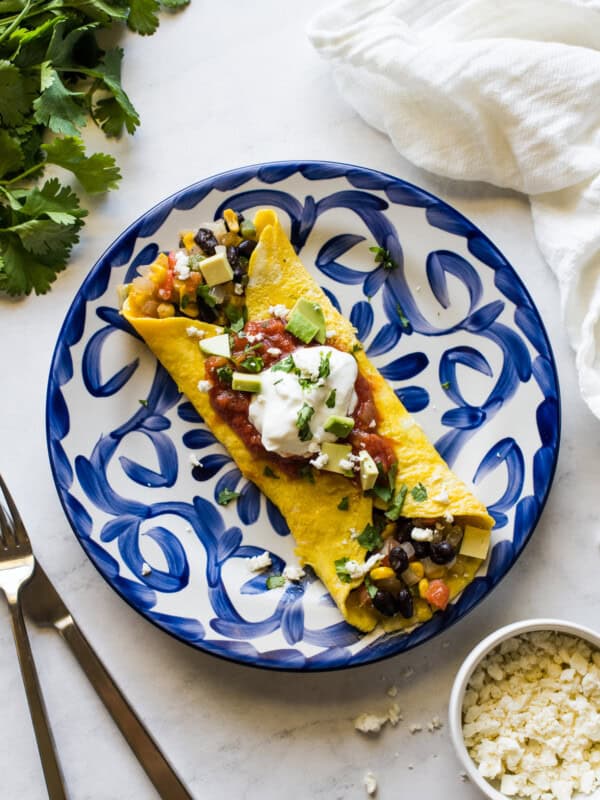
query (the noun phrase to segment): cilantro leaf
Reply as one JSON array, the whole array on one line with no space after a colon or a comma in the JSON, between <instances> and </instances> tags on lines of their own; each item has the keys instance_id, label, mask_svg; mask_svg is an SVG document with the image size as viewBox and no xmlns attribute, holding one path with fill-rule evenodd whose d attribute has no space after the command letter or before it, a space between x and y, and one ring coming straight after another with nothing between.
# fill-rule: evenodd
<instances>
[{"instance_id":1,"label":"cilantro leaf","mask_svg":"<svg viewBox=\"0 0 600 800\"><path fill-rule=\"evenodd\" d=\"M446 382L441 383L441 388L445 390L449 389L450 387L450 382L448 381L444 381Z\"/></svg>"},{"instance_id":2,"label":"cilantro leaf","mask_svg":"<svg viewBox=\"0 0 600 800\"><path fill-rule=\"evenodd\" d=\"M36 255L51 256L59 261L66 261L71 248L78 240L78 225L62 225L49 219L31 219L6 229L16 234L27 251Z\"/></svg>"},{"instance_id":3,"label":"cilantro leaf","mask_svg":"<svg viewBox=\"0 0 600 800\"><path fill-rule=\"evenodd\" d=\"M80 92L72 92L65 87L59 75L49 62L44 62L41 66L41 86L42 92L33 104L35 110L34 117L36 121L47 126L55 133L70 136L78 136L79 130L86 124L86 116L83 105L84 94Z\"/></svg>"},{"instance_id":4,"label":"cilantro leaf","mask_svg":"<svg viewBox=\"0 0 600 800\"><path fill-rule=\"evenodd\" d=\"M337 576L339 577L342 582L347 583L351 582L352 579L349 573L346 565L349 560L347 557L343 557L334 561Z\"/></svg>"},{"instance_id":5,"label":"cilantro leaf","mask_svg":"<svg viewBox=\"0 0 600 800\"><path fill-rule=\"evenodd\" d=\"M333 389L330 393L325 402L325 404L328 408L332 408L335 406L336 398L336 389Z\"/></svg>"},{"instance_id":6,"label":"cilantro leaf","mask_svg":"<svg viewBox=\"0 0 600 800\"><path fill-rule=\"evenodd\" d=\"M10 295L30 294L33 289L37 295L46 293L57 276L57 273L63 270L65 266L65 260L51 261L42 257L35 257L25 249L17 236L0 231L0 290Z\"/></svg>"},{"instance_id":7,"label":"cilantro leaf","mask_svg":"<svg viewBox=\"0 0 600 800\"><path fill-rule=\"evenodd\" d=\"M373 599L377 593L378 589L372 582L368 574L365 577L364 583L370 598Z\"/></svg>"},{"instance_id":8,"label":"cilantro leaf","mask_svg":"<svg viewBox=\"0 0 600 800\"><path fill-rule=\"evenodd\" d=\"M382 547L383 542L379 528L371 524L367 524L361 534L357 538L358 543L364 548L369 551L374 550L378 550Z\"/></svg>"},{"instance_id":9,"label":"cilantro leaf","mask_svg":"<svg viewBox=\"0 0 600 800\"><path fill-rule=\"evenodd\" d=\"M87 192L92 193L104 192L110 189L116 188L121 177L120 172L113 157L102 153L95 153L88 158L85 154L85 149L82 139L75 137L56 138L52 143L43 145L42 149L46 152L46 158L49 163L55 164L72 172Z\"/></svg>"},{"instance_id":10,"label":"cilantro leaf","mask_svg":"<svg viewBox=\"0 0 600 800\"><path fill-rule=\"evenodd\" d=\"M315 481L314 473L312 467L308 464L301 467L298 471L298 476L305 479L313 485Z\"/></svg>"},{"instance_id":11,"label":"cilantro leaf","mask_svg":"<svg viewBox=\"0 0 600 800\"><path fill-rule=\"evenodd\" d=\"M262 357L257 355L247 356L241 363L241 366L247 371L253 373L260 373L264 366L264 361Z\"/></svg>"},{"instance_id":12,"label":"cilantro leaf","mask_svg":"<svg viewBox=\"0 0 600 800\"><path fill-rule=\"evenodd\" d=\"M5 129L0 129L0 178L10 173L14 173L20 169L24 162L24 155L18 140L12 136Z\"/></svg>"},{"instance_id":13,"label":"cilantro leaf","mask_svg":"<svg viewBox=\"0 0 600 800\"><path fill-rule=\"evenodd\" d=\"M42 188L35 187L28 191L25 201L21 209L22 213L31 218L38 218L44 215L55 222L65 225L75 223L77 219L87 215L87 210L80 208L78 196L67 186L62 186L57 178L53 178L45 182Z\"/></svg>"},{"instance_id":14,"label":"cilantro leaf","mask_svg":"<svg viewBox=\"0 0 600 800\"><path fill-rule=\"evenodd\" d=\"M368 249L375 254L374 259L376 263L381 264L386 271L390 271L396 269L398 265L396 261L394 261L389 250L379 246L373 246Z\"/></svg>"},{"instance_id":15,"label":"cilantro leaf","mask_svg":"<svg viewBox=\"0 0 600 800\"><path fill-rule=\"evenodd\" d=\"M348 510L349 506L349 497L347 496L342 497L342 498L337 506L338 509L344 511Z\"/></svg>"},{"instance_id":16,"label":"cilantro leaf","mask_svg":"<svg viewBox=\"0 0 600 800\"><path fill-rule=\"evenodd\" d=\"M233 371L231 367L227 366L217 368L216 373L218 380L223 384L231 386L233 377Z\"/></svg>"},{"instance_id":17,"label":"cilantro leaf","mask_svg":"<svg viewBox=\"0 0 600 800\"><path fill-rule=\"evenodd\" d=\"M264 467L263 474L265 477L269 477L275 479L279 479L279 477L268 465Z\"/></svg>"},{"instance_id":18,"label":"cilantro leaf","mask_svg":"<svg viewBox=\"0 0 600 800\"><path fill-rule=\"evenodd\" d=\"M306 403L304 403L298 413L296 421L296 426L298 429L298 436L301 442L308 441L314 437L310 429L309 424L310 420L315 413L315 409Z\"/></svg>"},{"instance_id":19,"label":"cilantro leaf","mask_svg":"<svg viewBox=\"0 0 600 800\"><path fill-rule=\"evenodd\" d=\"M217 503L220 505L226 505L232 501L240 497L240 493L231 490L227 488L223 488L219 493L217 497Z\"/></svg>"},{"instance_id":20,"label":"cilantro leaf","mask_svg":"<svg viewBox=\"0 0 600 800\"><path fill-rule=\"evenodd\" d=\"M124 127L132 135L140 123L139 115L121 85L121 64L124 51L120 48L115 48L107 51L101 63L92 70L88 70L87 74L97 79L100 88L110 93L113 97L103 97L94 107L92 111L93 116L107 136L119 137Z\"/></svg>"},{"instance_id":21,"label":"cilantro leaf","mask_svg":"<svg viewBox=\"0 0 600 800\"><path fill-rule=\"evenodd\" d=\"M142 35L150 35L154 33L158 26L159 22L157 14L160 7L158 0L130 0L130 9L127 21L128 27L132 30Z\"/></svg>"},{"instance_id":22,"label":"cilantro leaf","mask_svg":"<svg viewBox=\"0 0 600 800\"><path fill-rule=\"evenodd\" d=\"M391 507L384 513L386 518L392 521L397 521L400 516L404 504L408 489L409 488L404 483L395 494Z\"/></svg>"},{"instance_id":23,"label":"cilantro leaf","mask_svg":"<svg viewBox=\"0 0 600 800\"><path fill-rule=\"evenodd\" d=\"M422 502L427 500L428 495L426 487L420 482L411 490L411 495L416 502Z\"/></svg>"},{"instance_id":24,"label":"cilantro leaf","mask_svg":"<svg viewBox=\"0 0 600 800\"><path fill-rule=\"evenodd\" d=\"M400 304L397 304L396 309L402 327L406 329L410 326L410 322L406 316Z\"/></svg>"},{"instance_id":25,"label":"cilantro leaf","mask_svg":"<svg viewBox=\"0 0 600 800\"><path fill-rule=\"evenodd\" d=\"M284 586L286 581L285 577L282 575L273 575L268 577L266 583L267 589L271 590L273 589L280 588Z\"/></svg>"},{"instance_id":26,"label":"cilantro leaf","mask_svg":"<svg viewBox=\"0 0 600 800\"><path fill-rule=\"evenodd\" d=\"M13 64L6 60L0 60L0 122L7 127L17 127L25 121L25 117L30 109L30 101L25 80L19 69Z\"/></svg>"},{"instance_id":27,"label":"cilantro leaf","mask_svg":"<svg viewBox=\"0 0 600 800\"><path fill-rule=\"evenodd\" d=\"M201 284L197 287L196 292L197 298L202 301L208 306L212 309L216 304L216 299L210 292L210 287L206 284Z\"/></svg>"},{"instance_id":28,"label":"cilantro leaf","mask_svg":"<svg viewBox=\"0 0 600 800\"><path fill-rule=\"evenodd\" d=\"M318 373L318 378L327 378L330 374L330 366L331 350L325 354L320 353L320 361Z\"/></svg>"},{"instance_id":29,"label":"cilantro leaf","mask_svg":"<svg viewBox=\"0 0 600 800\"><path fill-rule=\"evenodd\" d=\"M292 355L288 355L276 363L271 367L271 371L281 371L289 373L297 369L294 361Z\"/></svg>"}]
</instances>

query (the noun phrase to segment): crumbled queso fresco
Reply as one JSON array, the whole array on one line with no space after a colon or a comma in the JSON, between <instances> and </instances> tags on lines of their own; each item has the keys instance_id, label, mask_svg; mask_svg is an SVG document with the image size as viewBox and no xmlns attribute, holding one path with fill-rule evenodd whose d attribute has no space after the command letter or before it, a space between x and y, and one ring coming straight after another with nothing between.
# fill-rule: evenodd
<instances>
[{"instance_id":1,"label":"crumbled queso fresco","mask_svg":"<svg viewBox=\"0 0 600 800\"><path fill-rule=\"evenodd\" d=\"M579 638L549 631L542 631L522 635L504 642L483 660L472 676L466 691L463 706L463 732L466 745L482 776L498 783L501 793L510 796L518 795L536 800L570 800L574 792L589 794L600 786L600 653Z\"/></svg>"}]
</instances>

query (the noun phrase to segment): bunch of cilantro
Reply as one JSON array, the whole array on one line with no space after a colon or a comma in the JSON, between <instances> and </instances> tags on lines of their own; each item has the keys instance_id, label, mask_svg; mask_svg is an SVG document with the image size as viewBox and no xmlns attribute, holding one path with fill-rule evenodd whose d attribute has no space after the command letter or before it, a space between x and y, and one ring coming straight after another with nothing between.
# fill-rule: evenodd
<instances>
[{"instance_id":1,"label":"bunch of cilantro","mask_svg":"<svg viewBox=\"0 0 600 800\"><path fill-rule=\"evenodd\" d=\"M161 5L171 10L187 4L190 0L0 0L0 293L15 295L46 293L59 272L64 269L87 213L74 190L54 177L40 183L46 165L55 165L72 173L86 193L102 193L117 186L121 176L113 156L101 153L87 154L80 133L90 117L109 137L118 137L125 130L132 135L141 120L121 84L122 48L101 49L97 33L119 23L142 35L154 34L159 22L157 13Z\"/></svg>"}]
</instances>

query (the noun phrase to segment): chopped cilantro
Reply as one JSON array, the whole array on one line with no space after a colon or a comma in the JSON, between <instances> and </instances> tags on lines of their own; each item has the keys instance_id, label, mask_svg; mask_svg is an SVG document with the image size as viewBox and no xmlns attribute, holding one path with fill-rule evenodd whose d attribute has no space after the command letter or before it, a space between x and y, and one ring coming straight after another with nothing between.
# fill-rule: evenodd
<instances>
[{"instance_id":1,"label":"chopped cilantro","mask_svg":"<svg viewBox=\"0 0 600 800\"><path fill-rule=\"evenodd\" d=\"M392 521L398 520L404 504L408 489L408 487L404 483L396 493L389 509L385 513L386 518Z\"/></svg>"},{"instance_id":2,"label":"chopped cilantro","mask_svg":"<svg viewBox=\"0 0 600 800\"><path fill-rule=\"evenodd\" d=\"M391 499L393 494L393 490L388 487L390 486L384 486L377 482L372 488L372 492L384 502L389 503Z\"/></svg>"},{"instance_id":3,"label":"chopped cilantro","mask_svg":"<svg viewBox=\"0 0 600 800\"><path fill-rule=\"evenodd\" d=\"M327 378L330 374L330 366L331 350L324 355L321 351L320 357L320 361L318 375L319 378Z\"/></svg>"},{"instance_id":4,"label":"chopped cilantro","mask_svg":"<svg viewBox=\"0 0 600 800\"><path fill-rule=\"evenodd\" d=\"M226 505L240 496L240 493L225 488L219 492L217 499L217 503L221 505Z\"/></svg>"},{"instance_id":5,"label":"chopped cilantro","mask_svg":"<svg viewBox=\"0 0 600 800\"><path fill-rule=\"evenodd\" d=\"M292 355L288 355L276 363L271 367L271 371L281 371L289 373L296 370L296 366L294 361Z\"/></svg>"},{"instance_id":6,"label":"chopped cilantro","mask_svg":"<svg viewBox=\"0 0 600 800\"><path fill-rule=\"evenodd\" d=\"M353 354L362 350L363 349L361 344L358 342L356 342L353 346L351 351Z\"/></svg>"},{"instance_id":7,"label":"chopped cilantro","mask_svg":"<svg viewBox=\"0 0 600 800\"><path fill-rule=\"evenodd\" d=\"M299 477L303 478L307 480L314 485L315 479L313 470L311 466L307 464L301 467L298 472Z\"/></svg>"},{"instance_id":8,"label":"chopped cilantro","mask_svg":"<svg viewBox=\"0 0 600 800\"><path fill-rule=\"evenodd\" d=\"M325 404L328 408L332 408L335 406L336 398L336 389L333 389L330 393L325 402Z\"/></svg>"},{"instance_id":9,"label":"chopped cilantro","mask_svg":"<svg viewBox=\"0 0 600 800\"><path fill-rule=\"evenodd\" d=\"M450 387L450 382L448 381L446 381L441 384L441 388L445 390L449 389Z\"/></svg>"},{"instance_id":10,"label":"chopped cilantro","mask_svg":"<svg viewBox=\"0 0 600 800\"><path fill-rule=\"evenodd\" d=\"M374 246L369 248L370 252L375 253L374 258L375 262L381 265L385 270L390 271L396 269L398 265L392 258L390 252L386 249L379 246Z\"/></svg>"},{"instance_id":11,"label":"chopped cilantro","mask_svg":"<svg viewBox=\"0 0 600 800\"><path fill-rule=\"evenodd\" d=\"M305 390L312 388L315 384L315 383L316 382L309 378L303 378L299 377L298 381L302 389Z\"/></svg>"},{"instance_id":12,"label":"chopped cilantro","mask_svg":"<svg viewBox=\"0 0 600 800\"><path fill-rule=\"evenodd\" d=\"M422 502L427 500L428 495L426 487L422 483L418 483L411 491L411 495L416 502Z\"/></svg>"},{"instance_id":13,"label":"chopped cilantro","mask_svg":"<svg viewBox=\"0 0 600 800\"><path fill-rule=\"evenodd\" d=\"M336 573L342 582L347 583L351 582L352 579L347 569L346 565L349 560L347 557L342 557L342 558L335 560Z\"/></svg>"},{"instance_id":14,"label":"chopped cilantro","mask_svg":"<svg viewBox=\"0 0 600 800\"><path fill-rule=\"evenodd\" d=\"M231 385L232 382L233 372L232 368L228 366L224 366L216 369L216 374L219 381L220 382L227 385Z\"/></svg>"},{"instance_id":15,"label":"chopped cilantro","mask_svg":"<svg viewBox=\"0 0 600 800\"><path fill-rule=\"evenodd\" d=\"M403 328L407 328L411 325L403 310L400 304L397 304L396 309L399 319Z\"/></svg>"},{"instance_id":16,"label":"chopped cilantro","mask_svg":"<svg viewBox=\"0 0 600 800\"><path fill-rule=\"evenodd\" d=\"M388 483L390 490L394 491L398 468L398 462L394 462L391 466L387 474L388 479Z\"/></svg>"},{"instance_id":17,"label":"chopped cilantro","mask_svg":"<svg viewBox=\"0 0 600 800\"><path fill-rule=\"evenodd\" d=\"M364 583L370 598L373 599L376 594L378 590L376 586L372 582L368 574L365 577Z\"/></svg>"},{"instance_id":18,"label":"chopped cilantro","mask_svg":"<svg viewBox=\"0 0 600 800\"><path fill-rule=\"evenodd\" d=\"M146 399L140 399L139 402L143 407L148 407L148 400Z\"/></svg>"},{"instance_id":19,"label":"chopped cilantro","mask_svg":"<svg viewBox=\"0 0 600 800\"><path fill-rule=\"evenodd\" d=\"M348 496L344 496L340 501L337 507L340 510L344 511L348 510L349 506L349 498Z\"/></svg>"},{"instance_id":20,"label":"chopped cilantro","mask_svg":"<svg viewBox=\"0 0 600 800\"><path fill-rule=\"evenodd\" d=\"M285 577L282 575L273 575L268 577L266 582L267 588L270 590L283 587L286 581Z\"/></svg>"},{"instance_id":21,"label":"chopped cilantro","mask_svg":"<svg viewBox=\"0 0 600 800\"><path fill-rule=\"evenodd\" d=\"M185 294L184 293L181 297L180 302L180 308L183 310L188 306L189 302L189 295Z\"/></svg>"},{"instance_id":22,"label":"chopped cilantro","mask_svg":"<svg viewBox=\"0 0 600 800\"><path fill-rule=\"evenodd\" d=\"M197 298L203 302L212 309L216 304L216 300L214 296L210 293L210 288L207 284L202 284L197 287L196 292Z\"/></svg>"},{"instance_id":23,"label":"chopped cilantro","mask_svg":"<svg viewBox=\"0 0 600 800\"><path fill-rule=\"evenodd\" d=\"M259 373L263 369L264 365L264 361L262 357L254 355L256 356L248 356L241 362L241 366L247 371L253 373Z\"/></svg>"},{"instance_id":24,"label":"chopped cilantro","mask_svg":"<svg viewBox=\"0 0 600 800\"><path fill-rule=\"evenodd\" d=\"M367 524L361 534L357 538L358 543L364 548L369 551L374 550L378 550L382 547L383 543L380 530L377 526L371 524Z\"/></svg>"},{"instance_id":25,"label":"chopped cilantro","mask_svg":"<svg viewBox=\"0 0 600 800\"><path fill-rule=\"evenodd\" d=\"M301 441L308 441L314 437L309 427L310 420L315 413L315 409L306 403L304 403L297 415L296 426L298 429L298 436Z\"/></svg>"},{"instance_id":26,"label":"chopped cilantro","mask_svg":"<svg viewBox=\"0 0 600 800\"><path fill-rule=\"evenodd\" d=\"M263 475L274 479L279 479L279 477L269 466L265 466L263 471Z\"/></svg>"},{"instance_id":27,"label":"chopped cilantro","mask_svg":"<svg viewBox=\"0 0 600 800\"><path fill-rule=\"evenodd\" d=\"M231 331L238 333L242 332L247 316L247 310L245 306L240 307L232 303L228 303L224 310L226 316L230 324Z\"/></svg>"}]
</instances>

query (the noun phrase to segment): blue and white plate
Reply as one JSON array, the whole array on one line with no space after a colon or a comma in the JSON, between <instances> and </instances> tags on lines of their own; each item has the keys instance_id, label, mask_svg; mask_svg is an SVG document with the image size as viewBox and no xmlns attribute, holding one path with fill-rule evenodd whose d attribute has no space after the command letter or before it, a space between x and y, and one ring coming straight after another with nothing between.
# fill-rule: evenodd
<instances>
[{"instance_id":1,"label":"blue and white plate","mask_svg":"<svg viewBox=\"0 0 600 800\"><path fill-rule=\"evenodd\" d=\"M58 493L77 538L104 578L134 608L165 631L202 650L243 663L287 670L324 670L363 664L412 648L448 628L484 598L513 565L533 532L550 488L557 456L560 424L559 391L552 353L541 319L518 274L481 231L453 208L422 189L380 172L344 164L294 161L244 167L203 180L164 200L125 230L99 259L83 283L62 327L52 362L47 395L47 440ZM293 542L280 512L245 479L184 396L118 313L116 285L132 280L139 266L152 262L159 251L177 246L180 231L217 217L227 206L251 214L260 207L275 207L302 257L335 305L353 322L368 354L456 473L472 486L496 520L490 557L474 581L445 612L407 634L361 636L343 620L321 583L310 573L299 583L268 591L265 575L248 572L247 558L269 550L276 569L295 562ZM375 264L369 248L376 244L389 250L398 267L390 272ZM224 487L241 492L239 500L223 508L214 499ZM192 467L190 457L195 455L203 466Z\"/></svg>"}]
</instances>

